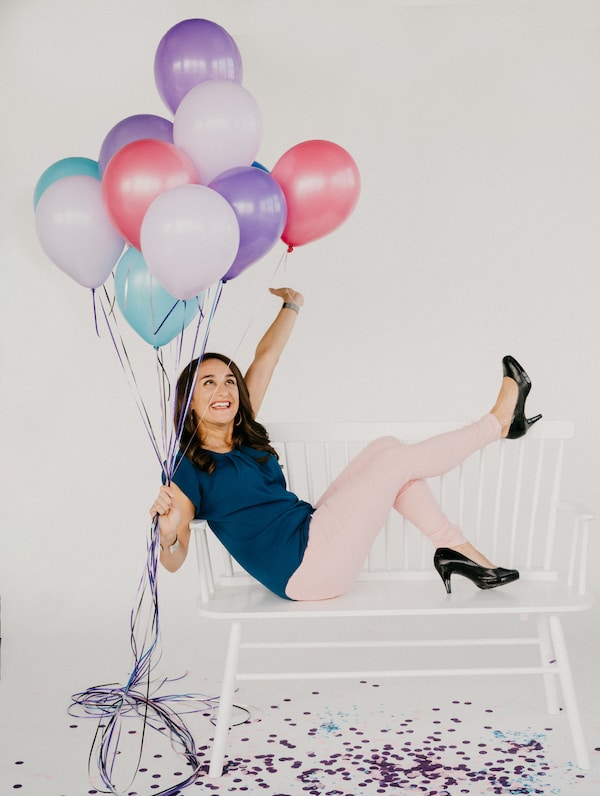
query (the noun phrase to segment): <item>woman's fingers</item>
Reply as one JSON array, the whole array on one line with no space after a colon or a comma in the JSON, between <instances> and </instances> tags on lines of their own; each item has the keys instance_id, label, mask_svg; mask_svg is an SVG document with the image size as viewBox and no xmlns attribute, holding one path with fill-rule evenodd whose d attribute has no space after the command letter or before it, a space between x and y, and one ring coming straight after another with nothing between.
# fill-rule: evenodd
<instances>
[{"instance_id":1,"label":"woman's fingers","mask_svg":"<svg viewBox=\"0 0 600 796\"><path fill-rule=\"evenodd\" d=\"M157 514L162 515L168 513L172 507L174 502L173 498L174 498L173 492L168 487L162 486L160 491L150 510L150 514L153 516Z\"/></svg>"}]
</instances>

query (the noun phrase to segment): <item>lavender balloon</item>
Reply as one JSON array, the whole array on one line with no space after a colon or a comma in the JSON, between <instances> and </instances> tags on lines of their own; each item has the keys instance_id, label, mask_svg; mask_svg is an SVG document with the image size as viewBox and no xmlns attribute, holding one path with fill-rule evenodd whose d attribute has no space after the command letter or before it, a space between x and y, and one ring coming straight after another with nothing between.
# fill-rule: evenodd
<instances>
[{"instance_id":1,"label":"lavender balloon","mask_svg":"<svg viewBox=\"0 0 600 796\"><path fill-rule=\"evenodd\" d=\"M189 156L195 167L200 184L207 185L220 174L229 169L251 165L259 149L262 135L262 122L260 110L255 99L243 86L228 80L210 80L197 85L187 93L181 102L175 115L173 132L175 145Z\"/></svg>"},{"instance_id":2,"label":"lavender balloon","mask_svg":"<svg viewBox=\"0 0 600 796\"><path fill-rule=\"evenodd\" d=\"M128 117L120 121L109 131L102 144L98 162L100 174L102 175L109 161L116 152L133 141L145 139L152 139L164 141L173 145L173 123L169 120L162 117L150 114L142 114Z\"/></svg>"},{"instance_id":3,"label":"lavender balloon","mask_svg":"<svg viewBox=\"0 0 600 796\"><path fill-rule=\"evenodd\" d=\"M206 19L191 19L180 22L167 31L159 43L155 56L154 67L155 82L161 98L174 114L182 99L189 90L201 82L209 80L230 80L241 84L243 74L241 56L236 43L227 31L219 25Z\"/></svg>"},{"instance_id":4,"label":"lavender balloon","mask_svg":"<svg viewBox=\"0 0 600 796\"><path fill-rule=\"evenodd\" d=\"M88 175L71 175L58 180L48 187L38 202L35 215L35 227L38 238L45 253L53 263L84 287L95 289L104 283L118 260L125 242L113 226L109 218L104 205L100 180Z\"/></svg>"},{"instance_id":5,"label":"lavender balloon","mask_svg":"<svg viewBox=\"0 0 600 796\"><path fill-rule=\"evenodd\" d=\"M239 227L234 211L224 197L208 187L194 184L177 186L163 192L150 205L141 224L141 249L148 268L170 294L179 299L191 299L222 278L233 262L239 245Z\"/></svg>"},{"instance_id":6,"label":"lavender balloon","mask_svg":"<svg viewBox=\"0 0 600 796\"><path fill-rule=\"evenodd\" d=\"M240 232L240 242L238 252L233 263L223 278L224 282L236 277L250 265L269 251L279 239L285 226L287 214L286 202L282 189L269 173L253 166L233 168L222 173L211 182L209 187L221 194L232 206L238 220Z\"/></svg>"}]
</instances>

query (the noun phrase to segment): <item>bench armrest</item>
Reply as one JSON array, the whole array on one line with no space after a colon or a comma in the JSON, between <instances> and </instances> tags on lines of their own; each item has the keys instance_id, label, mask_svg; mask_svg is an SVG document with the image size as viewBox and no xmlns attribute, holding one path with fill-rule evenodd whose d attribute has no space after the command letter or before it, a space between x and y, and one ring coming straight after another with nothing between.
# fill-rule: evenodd
<instances>
[{"instance_id":1,"label":"bench armrest","mask_svg":"<svg viewBox=\"0 0 600 796\"><path fill-rule=\"evenodd\" d=\"M578 515L579 517L590 521L596 519L596 517L592 510L580 503L571 501L562 501L557 504L558 509Z\"/></svg>"},{"instance_id":2,"label":"bench armrest","mask_svg":"<svg viewBox=\"0 0 600 796\"><path fill-rule=\"evenodd\" d=\"M194 537L200 585L200 599L202 603L207 603L214 593L214 579L207 535L208 527L208 523L203 520L193 520L190 524L190 531Z\"/></svg>"},{"instance_id":3,"label":"bench armrest","mask_svg":"<svg viewBox=\"0 0 600 796\"><path fill-rule=\"evenodd\" d=\"M596 518L593 512L581 504L570 502L561 502L557 504L557 510L570 514L572 518L572 538L567 581L570 586L576 586L578 594L585 594L587 586L587 573L589 538L589 529L591 524Z\"/></svg>"}]
</instances>

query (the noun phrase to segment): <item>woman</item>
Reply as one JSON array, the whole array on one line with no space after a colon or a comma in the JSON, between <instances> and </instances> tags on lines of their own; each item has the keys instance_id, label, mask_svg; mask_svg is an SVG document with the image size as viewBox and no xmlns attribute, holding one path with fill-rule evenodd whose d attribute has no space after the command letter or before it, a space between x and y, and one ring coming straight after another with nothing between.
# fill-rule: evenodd
<instances>
[{"instance_id":1,"label":"woman","mask_svg":"<svg viewBox=\"0 0 600 796\"><path fill-rule=\"evenodd\" d=\"M348 590L358 575L372 543L392 506L429 537L435 548L434 564L450 594L452 573L464 575L481 588L494 588L518 579L519 571L497 567L466 540L459 528L449 522L424 479L448 472L477 450L501 437L520 438L540 416L526 420L524 410L531 383L523 368L511 357L503 358L503 378L495 404L477 423L408 446L391 437L379 438L366 447L334 481L314 507L289 492L266 430L255 420L278 360L289 338L303 301L301 293L286 288L270 290L284 302L278 315L261 340L245 379L233 362L220 354L205 354L199 364L192 362L178 378L175 425L183 428L179 455L171 483L162 487L149 512L158 518L161 543L160 562L170 571L176 571L186 558L190 536L189 522L202 517L241 566L276 595L293 600L321 600L336 597Z\"/></svg>"}]
</instances>

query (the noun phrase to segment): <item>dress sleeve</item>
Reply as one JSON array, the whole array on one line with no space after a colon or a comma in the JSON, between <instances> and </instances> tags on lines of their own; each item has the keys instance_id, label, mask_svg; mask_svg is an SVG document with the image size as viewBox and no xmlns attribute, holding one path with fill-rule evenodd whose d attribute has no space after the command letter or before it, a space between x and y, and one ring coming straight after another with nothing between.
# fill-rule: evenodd
<instances>
[{"instance_id":1,"label":"dress sleeve","mask_svg":"<svg viewBox=\"0 0 600 796\"><path fill-rule=\"evenodd\" d=\"M200 517L201 499L201 492L197 468L186 456L178 456L172 477L172 481L189 499L194 505L196 518Z\"/></svg>"}]
</instances>

